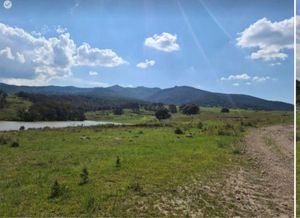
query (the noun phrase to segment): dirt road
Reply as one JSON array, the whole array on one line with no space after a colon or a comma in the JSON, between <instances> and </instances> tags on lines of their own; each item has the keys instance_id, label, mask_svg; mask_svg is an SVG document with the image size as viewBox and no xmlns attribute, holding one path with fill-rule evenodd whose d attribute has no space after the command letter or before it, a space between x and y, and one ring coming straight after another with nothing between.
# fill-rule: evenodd
<instances>
[{"instance_id":1,"label":"dirt road","mask_svg":"<svg viewBox=\"0 0 300 218\"><path fill-rule=\"evenodd\" d=\"M278 125L269 127L248 129L247 133L243 141L245 148L244 152L241 156L241 161L242 165L220 175L218 175L208 183L203 184L195 177L191 183L177 188L176 195L168 194L161 196L155 206L163 215L172 216L211 217L217 216L220 217L293 217L293 126Z\"/></svg>"}]
</instances>

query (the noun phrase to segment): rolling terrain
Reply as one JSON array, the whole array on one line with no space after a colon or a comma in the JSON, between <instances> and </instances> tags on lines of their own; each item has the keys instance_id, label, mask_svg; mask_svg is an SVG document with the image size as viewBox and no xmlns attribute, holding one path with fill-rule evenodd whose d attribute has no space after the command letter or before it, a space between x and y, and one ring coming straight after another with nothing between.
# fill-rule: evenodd
<instances>
[{"instance_id":1,"label":"rolling terrain","mask_svg":"<svg viewBox=\"0 0 300 218\"><path fill-rule=\"evenodd\" d=\"M131 88L127 88L119 86L115 86L104 88L79 88L70 86L66 87L53 86L37 87L6 85L2 83L0 86L0 90L1 90L9 94L14 94L20 92L51 95L78 95L91 96L103 99L118 101L122 100L131 101L137 101L154 102L168 104L174 104L178 105L183 104L195 104L208 107L223 107L247 109L262 110L292 111L294 105L277 101L271 101L247 95L235 94L226 94L210 92L186 86L178 86L166 89L141 87Z\"/></svg>"}]
</instances>

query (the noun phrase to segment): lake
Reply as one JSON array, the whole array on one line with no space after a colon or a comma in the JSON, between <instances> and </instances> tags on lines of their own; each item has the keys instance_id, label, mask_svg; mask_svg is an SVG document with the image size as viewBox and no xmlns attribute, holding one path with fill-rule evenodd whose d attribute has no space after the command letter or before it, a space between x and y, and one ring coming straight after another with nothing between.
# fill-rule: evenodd
<instances>
[{"instance_id":1,"label":"lake","mask_svg":"<svg viewBox=\"0 0 300 218\"><path fill-rule=\"evenodd\" d=\"M21 126L24 126L26 130L27 129L32 128L36 129L48 127L53 128L76 127L77 126L92 126L110 124L120 125L120 123L109 122L99 121L54 121L28 122L8 121L0 121L0 131L4 131L19 130Z\"/></svg>"}]
</instances>

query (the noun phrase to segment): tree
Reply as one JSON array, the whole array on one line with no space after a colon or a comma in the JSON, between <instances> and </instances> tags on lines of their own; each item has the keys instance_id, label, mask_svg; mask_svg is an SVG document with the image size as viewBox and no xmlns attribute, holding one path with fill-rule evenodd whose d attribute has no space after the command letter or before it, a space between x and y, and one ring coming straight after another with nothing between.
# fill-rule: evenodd
<instances>
[{"instance_id":1,"label":"tree","mask_svg":"<svg viewBox=\"0 0 300 218\"><path fill-rule=\"evenodd\" d=\"M172 104L171 103L168 107L169 111L172 113L177 113L177 109L176 105Z\"/></svg>"},{"instance_id":2,"label":"tree","mask_svg":"<svg viewBox=\"0 0 300 218\"><path fill-rule=\"evenodd\" d=\"M156 111L155 115L158 120L160 120L167 119L171 117L171 115L168 110L169 109L163 108L159 109L158 111Z\"/></svg>"},{"instance_id":3,"label":"tree","mask_svg":"<svg viewBox=\"0 0 300 218\"><path fill-rule=\"evenodd\" d=\"M229 113L231 111L227 108L222 108L221 111L223 113Z\"/></svg>"},{"instance_id":4,"label":"tree","mask_svg":"<svg viewBox=\"0 0 300 218\"><path fill-rule=\"evenodd\" d=\"M118 107L119 108L114 108L113 110L113 114L116 115L122 115L124 112L122 108Z\"/></svg>"},{"instance_id":5,"label":"tree","mask_svg":"<svg viewBox=\"0 0 300 218\"><path fill-rule=\"evenodd\" d=\"M198 106L194 104L189 104L182 107L182 113L188 115L190 115L197 114L199 111L200 110Z\"/></svg>"}]
</instances>

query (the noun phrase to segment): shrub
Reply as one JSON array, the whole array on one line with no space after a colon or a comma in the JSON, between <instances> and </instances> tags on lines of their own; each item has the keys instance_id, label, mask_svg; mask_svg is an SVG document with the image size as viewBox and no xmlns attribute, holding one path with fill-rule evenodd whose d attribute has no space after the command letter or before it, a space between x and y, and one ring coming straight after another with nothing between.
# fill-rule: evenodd
<instances>
[{"instance_id":1,"label":"shrub","mask_svg":"<svg viewBox=\"0 0 300 218\"><path fill-rule=\"evenodd\" d=\"M21 131L25 130L25 128L26 127L22 126L18 129Z\"/></svg>"},{"instance_id":2,"label":"shrub","mask_svg":"<svg viewBox=\"0 0 300 218\"><path fill-rule=\"evenodd\" d=\"M176 128L174 132L176 133L174 134L183 134L184 133L180 128Z\"/></svg>"},{"instance_id":3,"label":"shrub","mask_svg":"<svg viewBox=\"0 0 300 218\"><path fill-rule=\"evenodd\" d=\"M199 129L203 129L203 125L204 126L202 122L198 122L197 127Z\"/></svg>"},{"instance_id":4,"label":"shrub","mask_svg":"<svg viewBox=\"0 0 300 218\"><path fill-rule=\"evenodd\" d=\"M158 111L156 111L155 115L158 120L160 120L167 119L171 117L171 115L168 110L169 109L163 108L159 109Z\"/></svg>"},{"instance_id":5,"label":"shrub","mask_svg":"<svg viewBox=\"0 0 300 218\"><path fill-rule=\"evenodd\" d=\"M188 104L190 105L185 105L181 107L182 113L188 115L198 114L200 109L199 108L197 105L193 104Z\"/></svg>"},{"instance_id":6,"label":"shrub","mask_svg":"<svg viewBox=\"0 0 300 218\"><path fill-rule=\"evenodd\" d=\"M221 111L223 113L229 113L231 111L227 108L222 108Z\"/></svg>"},{"instance_id":7,"label":"shrub","mask_svg":"<svg viewBox=\"0 0 300 218\"><path fill-rule=\"evenodd\" d=\"M61 188L57 180L55 180L51 188L51 192L49 198L54 198L58 197L61 193Z\"/></svg>"},{"instance_id":8,"label":"shrub","mask_svg":"<svg viewBox=\"0 0 300 218\"><path fill-rule=\"evenodd\" d=\"M89 174L87 168L83 168L82 172L80 174L80 183L78 184L83 185L87 183L88 183L89 179L88 176Z\"/></svg>"},{"instance_id":9,"label":"shrub","mask_svg":"<svg viewBox=\"0 0 300 218\"><path fill-rule=\"evenodd\" d=\"M241 150L238 148L234 148L233 150L233 154L241 154Z\"/></svg>"},{"instance_id":10,"label":"shrub","mask_svg":"<svg viewBox=\"0 0 300 218\"><path fill-rule=\"evenodd\" d=\"M121 162L119 156L117 156L116 164L116 168L120 168L121 166Z\"/></svg>"},{"instance_id":11,"label":"shrub","mask_svg":"<svg viewBox=\"0 0 300 218\"><path fill-rule=\"evenodd\" d=\"M19 143L17 141L13 141L12 143L11 141L11 147L19 147Z\"/></svg>"}]
</instances>

